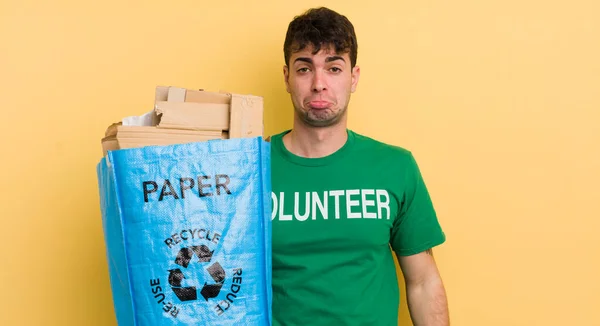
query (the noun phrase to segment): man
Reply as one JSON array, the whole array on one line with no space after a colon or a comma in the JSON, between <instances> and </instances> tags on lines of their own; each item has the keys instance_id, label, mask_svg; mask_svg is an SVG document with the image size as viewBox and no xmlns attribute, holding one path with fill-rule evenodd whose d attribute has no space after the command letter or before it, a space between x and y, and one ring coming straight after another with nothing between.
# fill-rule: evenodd
<instances>
[{"instance_id":1,"label":"man","mask_svg":"<svg viewBox=\"0 0 600 326\"><path fill-rule=\"evenodd\" d=\"M446 241L426 188L412 153L402 148L382 143L347 129L347 108L351 93L356 90L360 73L357 64L357 43L353 26L344 16L325 8L318 8L297 17L290 23L284 45L284 79L295 110L292 129L270 137L272 149L272 179L273 317L274 325L398 325L399 294L396 272L391 249L396 253L406 281L408 306L414 325L440 326L450 324L444 287L430 249Z\"/></svg>"}]
</instances>

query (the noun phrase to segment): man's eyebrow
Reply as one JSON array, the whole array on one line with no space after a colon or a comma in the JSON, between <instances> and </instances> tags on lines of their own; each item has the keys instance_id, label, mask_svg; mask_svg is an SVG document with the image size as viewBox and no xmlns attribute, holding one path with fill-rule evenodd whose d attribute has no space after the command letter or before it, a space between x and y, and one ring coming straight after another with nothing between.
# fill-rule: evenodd
<instances>
[{"instance_id":1,"label":"man's eyebrow","mask_svg":"<svg viewBox=\"0 0 600 326\"><path fill-rule=\"evenodd\" d=\"M325 62L330 62L338 60L341 60L345 62L345 59L341 56L331 56L326 58Z\"/></svg>"},{"instance_id":2,"label":"man's eyebrow","mask_svg":"<svg viewBox=\"0 0 600 326\"><path fill-rule=\"evenodd\" d=\"M299 57L295 59L294 62L296 62L300 61L305 62L311 64L313 63L313 60L311 58L303 57Z\"/></svg>"},{"instance_id":3,"label":"man's eyebrow","mask_svg":"<svg viewBox=\"0 0 600 326\"><path fill-rule=\"evenodd\" d=\"M330 56L325 59L326 64L327 63L332 62L338 60L344 61L345 63L345 59L341 56ZM294 62L299 62L297 61L305 62L311 64L313 64L313 60L311 58L305 57L299 57L295 59Z\"/></svg>"}]
</instances>

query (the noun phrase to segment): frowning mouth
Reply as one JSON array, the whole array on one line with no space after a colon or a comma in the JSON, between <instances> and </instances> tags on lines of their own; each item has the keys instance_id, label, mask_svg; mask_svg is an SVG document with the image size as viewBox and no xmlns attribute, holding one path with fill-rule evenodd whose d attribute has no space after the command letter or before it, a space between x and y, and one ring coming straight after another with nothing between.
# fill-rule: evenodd
<instances>
[{"instance_id":1,"label":"frowning mouth","mask_svg":"<svg viewBox=\"0 0 600 326\"><path fill-rule=\"evenodd\" d=\"M327 101L317 100L313 100L315 101L310 101L308 102L308 106L313 109L326 109L331 107L332 105L332 103Z\"/></svg>"}]
</instances>

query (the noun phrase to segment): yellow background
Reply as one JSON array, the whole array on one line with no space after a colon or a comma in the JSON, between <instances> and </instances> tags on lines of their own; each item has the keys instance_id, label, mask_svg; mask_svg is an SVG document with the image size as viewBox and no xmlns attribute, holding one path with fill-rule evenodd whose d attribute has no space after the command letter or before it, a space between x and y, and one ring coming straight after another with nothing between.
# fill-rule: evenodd
<instances>
[{"instance_id":1,"label":"yellow background","mask_svg":"<svg viewBox=\"0 0 600 326\"><path fill-rule=\"evenodd\" d=\"M600 3L594 0L552 1L517 0L458 1L263 1L250 4L246 1L69 1L3 0L0 4L1 183L1 325L114 325L101 223L95 167L101 155L100 139L109 123L151 110L156 84L264 95L266 132L270 134L291 126L291 107L282 81L282 45L287 25L294 15L309 7L324 4L349 16L357 28L362 76L350 106L349 126L357 131L413 150L421 166L449 240L435 252L448 292L453 326L600 325L600 185ZM406 303L402 301L401 320L408 321Z\"/></svg>"}]
</instances>

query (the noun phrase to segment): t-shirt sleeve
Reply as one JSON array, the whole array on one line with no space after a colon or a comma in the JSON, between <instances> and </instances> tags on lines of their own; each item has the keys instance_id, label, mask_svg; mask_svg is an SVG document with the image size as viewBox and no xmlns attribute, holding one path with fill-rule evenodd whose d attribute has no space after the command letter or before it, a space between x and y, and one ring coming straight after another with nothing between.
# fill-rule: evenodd
<instances>
[{"instance_id":1,"label":"t-shirt sleeve","mask_svg":"<svg viewBox=\"0 0 600 326\"><path fill-rule=\"evenodd\" d=\"M413 155L410 153L406 168L406 172L400 186L403 191L399 195L400 204L398 216L395 219L392 228L390 241L392 248L398 255L405 256L416 254L443 243L446 239L437 217L433 204L419 168Z\"/></svg>"}]
</instances>

